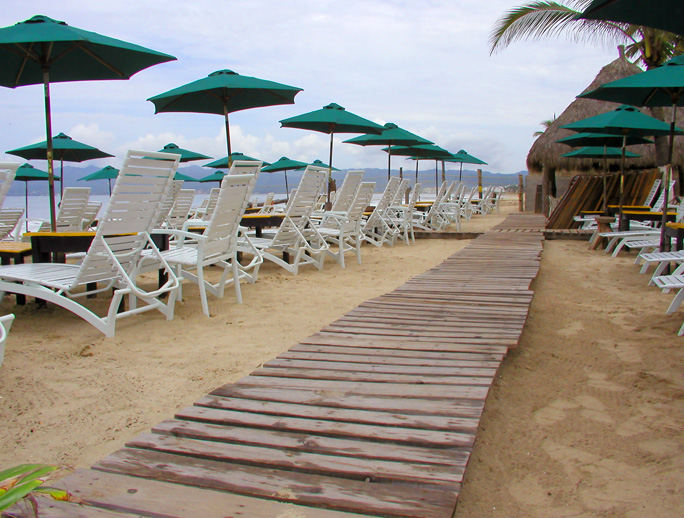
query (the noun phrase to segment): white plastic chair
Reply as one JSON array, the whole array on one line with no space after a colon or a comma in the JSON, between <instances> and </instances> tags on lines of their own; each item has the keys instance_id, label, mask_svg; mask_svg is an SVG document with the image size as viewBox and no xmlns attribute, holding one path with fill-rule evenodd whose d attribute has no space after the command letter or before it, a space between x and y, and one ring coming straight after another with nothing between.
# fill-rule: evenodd
<instances>
[{"instance_id":1,"label":"white plastic chair","mask_svg":"<svg viewBox=\"0 0 684 518\"><path fill-rule=\"evenodd\" d=\"M68 187L64 189L56 217L56 231L61 232L77 232L83 230L86 209L89 201L90 191L90 187ZM43 221L38 231L51 231L51 223Z\"/></svg>"},{"instance_id":2,"label":"white plastic chair","mask_svg":"<svg viewBox=\"0 0 684 518\"><path fill-rule=\"evenodd\" d=\"M388 182L382 195L375 207L373 211L368 217L363 226L364 239L372 245L379 247L385 244L393 245L396 235L396 230L390 224L386 213L395 197L401 183L398 177L391 177Z\"/></svg>"},{"instance_id":3,"label":"white plastic chair","mask_svg":"<svg viewBox=\"0 0 684 518\"><path fill-rule=\"evenodd\" d=\"M107 208L99 223L95 236L81 264L42 263L18 264L0 266L0 292L18 293L44 300L62 307L82 318L109 337L114 336L117 319L154 309L165 315L168 320L172 319L179 281L154 244L149 234L160 203L178 166L178 159L170 160L170 154L130 150L127 155L117 179ZM151 291L145 291L135 282L145 245L149 247L158 258L168 277L163 286ZM106 316L101 317L75 300L94 294L108 292L113 287L114 291ZM119 306L124 296L128 296L130 309L118 312ZM102 287L90 288L91 283L103 283ZM165 294L168 302L161 300ZM138 308L137 302L144 303Z\"/></svg>"},{"instance_id":4,"label":"white plastic chair","mask_svg":"<svg viewBox=\"0 0 684 518\"><path fill-rule=\"evenodd\" d=\"M4 358L5 347L6 341L8 335L13 321L15 317L12 313L1 317L0 318L0 366L2 365Z\"/></svg>"}]
</instances>

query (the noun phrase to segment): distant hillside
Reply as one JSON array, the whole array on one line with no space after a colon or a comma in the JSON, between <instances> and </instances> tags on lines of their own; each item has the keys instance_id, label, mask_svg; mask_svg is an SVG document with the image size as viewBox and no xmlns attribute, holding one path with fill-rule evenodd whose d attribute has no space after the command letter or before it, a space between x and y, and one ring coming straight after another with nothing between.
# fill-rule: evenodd
<instances>
[{"instance_id":1,"label":"distant hillside","mask_svg":"<svg viewBox=\"0 0 684 518\"><path fill-rule=\"evenodd\" d=\"M76 167L64 165L65 186L87 186L91 188L92 194L108 194L107 180L85 182L77 180L101 168L97 166ZM284 172L260 174L255 190L258 193L274 192L279 193L285 193ZM483 185L518 185L518 174L527 175L526 171L510 174L505 174L488 171L483 171ZM370 168L365 170L364 181L376 181L376 191L381 191L385 186L387 179L387 169ZM199 178L214 173L214 169L193 165L180 167L179 171L191 177ZM435 184L435 169L419 169L419 180L425 189L433 189ZM47 182L40 181L28 182L29 194L44 195L48 192ZM477 174L475 170L463 169L462 180L469 185L475 185L477 181ZM207 192L218 184L214 182L206 183L193 183L187 183L187 187L195 189L199 192ZM302 172L294 171L287 171L289 189L296 187ZM15 181L10 189L9 195L24 195L25 182ZM459 173L458 168L447 169L446 174L448 179L458 179ZM345 170L333 171L333 178L339 182L344 178ZM413 183L415 176L415 170L404 170L403 175ZM399 170L392 170L392 176L399 176ZM437 173L441 181L441 165ZM55 174L59 174L59 166L57 165ZM57 191L60 185L56 184Z\"/></svg>"}]
</instances>

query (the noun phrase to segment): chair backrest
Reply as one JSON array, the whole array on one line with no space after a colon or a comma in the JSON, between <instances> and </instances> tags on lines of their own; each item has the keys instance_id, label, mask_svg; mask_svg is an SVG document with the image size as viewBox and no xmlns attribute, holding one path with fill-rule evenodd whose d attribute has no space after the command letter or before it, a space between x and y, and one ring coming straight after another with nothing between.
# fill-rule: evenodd
<instances>
[{"instance_id":1,"label":"chair backrest","mask_svg":"<svg viewBox=\"0 0 684 518\"><path fill-rule=\"evenodd\" d=\"M400 184L400 179L397 177L391 177L388 182L382 195L368 219L366 223L367 226L372 228L380 224L380 219L382 218L382 214L385 212L396 195L398 189Z\"/></svg>"},{"instance_id":2,"label":"chair backrest","mask_svg":"<svg viewBox=\"0 0 684 518\"><path fill-rule=\"evenodd\" d=\"M86 208L84 209L82 223L82 229L88 229L93 223L96 219L99 211L102 205L101 202L90 201L86 204Z\"/></svg>"},{"instance_id":3,"label":"chair backrest","mask_svg":"<svg viewBox=\"0 0 684 518\"><path fill-rule=\"evenodd\" d=\"M249 174L236 175L232 174L225 176L222 181L216 207L208 224L203 233L206 239L202 241L201 246L202 259L207 259L217 255L223 255L231 250L235 250L237 245L238 228L247 206L256 181L257 171Z\"/></svg>"},{"instance_id":4,"label":"chair backrest","mask_svg":"<svg viewBox=\"0 0 684 518\"><path fill-rule=\"evenodd\" d=\"M183 180L174 180L170 185L159 206L159 209L153 224L153 228L161 228L167 219L175 201L176 196L183 186Z\"/></svg>"},{"instance_id":5,"label":"chair backrest","mask_svg":"<svg viewBox=\"0 0 684 518\"><path fill-rule=\"evenodd\" d=\"M24 209L2 209L0 212L0 239L11 238L13 230L17 227L22 219L24 213ZM18 232L14 237L18 239Z\"/></svg>"},{"instance_id":6,"label":"chair backrest","mask_svg":"<svg viewBox=\"0 0 684 518\"><path fill-rule=\"evenodd\" d=\"M374 182L362 182L358 187L352 203L347 212L347 217L350 223L355 226L358 226L365 211L371 201L374 191L376 183Z\"/></svg>"},{"instance_id":7,"label":"chair backrest","mask_svg":"<svg viewBox=\"0 0 684 518\"><path fill-rule=\"evenodd\" d=\"M179 163L179 156L164 153L129 150L115 183L110 200L104 214L100 219L94 239L81 265L73 285L102 281L133 274L141 257L141 251L146 245L162 200L170 186Z\"/></svg>"},{"instance_id":8,"label":"chair backrest","mask_svg":"<svg viewBox=\"0 0 684 518\"><path fill-rule=\"evenodd\" d=\"M10 187L14 179L17 170L20 165L19 163L4 162L0 162L0 208L2 208L5 198Z\"/></svg>"},{"instance_id":9,"label":"chair backrest","mask_svg":"<svg viewBox=\"0 0 684 518\"><path fill-rule=\"evenodd\" d=\"M658 211L662 210L665 202L665 197L667 193L668 199L672 198L671 197L674 192L675 181L670 181L669 189L661 189L660 193L653 206L653 210Z\"/></svg>"},{"instance_id":10,"label":"chair backrest","mask_svg":"<svg viewBox=\"0 0 684 518\"><path fill-rule=\"evenodd\" d=\"M661 183L661 179L657 178L656 178L642 205L650 206L654 199L656 194L657 193Z\"/></svg>"},{"instance_id":11,"label":"chair backrest","mask_svg":"<svg viewBox=\"0 0 684 518\"><path fill-rule=\"evenodd\" d=\"M405 179L401 179L393 200L390 203L390 205L402 205L404 200L405 193L409 188L409 183L408 179L403 178Z\"/></svg>"},{"instance_id":12,"label":"chair backrest","mask_svg":"<svg viewBox=\"0 0 684 518\"><path fill-rule=\"evenodd\" d=\"M353 201L357 190L363 178L364 174L364 170L352 170L347 172L341 186L337 191L334 202L332 205L331 210L337 212L347 212Z\"/></svg>"},{"instance_id":13,"label":"chair backrest","mask_svg":"<svg viewBox=\"0 0 684 518\"><path fill-rule=\"evenodd\" d=\"M411 218L412 213L415 208L415 205L419 199L422 187L420 183L416 183L413 187L409 196L408 210L406 214L409 214L409 218Z\"/></svg>"},{"instance_id":14,"label":"chair backrest","mask_svg":"<svg viewBox=\"0 0 684 518\"><path fill-rule=\"evenodd\" d=\"M254 174L258 177L259 173L263 165L263 161L258 161L236 160L232 164L227 174L230 175Z\"/></svg>"},{"instance_id":15,"label":"chair backrest","mask_svg":"<svg viewBox=\"0 0 684 518\"><path fill-rule=\"evenodd\" d=\"M175 198L174 203L167 217L166 222L169 228L180 229L188 218L192 205L194 199L195 191L194 189L180 189Z\"/></svg>"},{"instance_id":16,"label":"chair backrest","mask_svg":"<svg viewBox=\"0 0 684 518\"><path fill-rule=\"evenodd\" d=\"M202 217L203 220L209 220L215 208L218 198L220 191L220 187L216 187L211 189L208 197L206 206L205 211Z\"/></svg>"},{"instance_id":17,"label":"chair backrest","mask_svg":"<svg viewBox=\"0 0 684 518\"><path fill-rule=\"evenodd\" d=\"M64 232L75 231L81 231L83 227L84 212L87 206L90 194L90 187L68 187L64 189L58 212L56 218L56 230ZM41 229L44 229L46 225L50 228L50 224L45 222L41 225Z\"/></svg>"},{"instance_id":18,"label":"chair backrest","mask_svg":"<svg viewBox=\"0 0 684 518\"><path fill-rule=\"evenodd\" d=\"M274 208L274 199L275 195L273 192L269 192L263 202L258 214L267 214L273 212Z\"/></svg>"},{"instance_id":19,"label":"chair backrest","mask_svg":"<svg viewBox=\"0 0 684 518\"><path fill-rule=\"evenodd\" d=\"M325 184L327 176L325 170L318 170L314 167L308 166L301 178L295 194L291 197L290 202L283 221L275 235L272 241L272 245L286 245L294 243L298 240L301 233L310 221L310 216L314 209L314 204L321 190Z\"/></svg>"}]
</instances>

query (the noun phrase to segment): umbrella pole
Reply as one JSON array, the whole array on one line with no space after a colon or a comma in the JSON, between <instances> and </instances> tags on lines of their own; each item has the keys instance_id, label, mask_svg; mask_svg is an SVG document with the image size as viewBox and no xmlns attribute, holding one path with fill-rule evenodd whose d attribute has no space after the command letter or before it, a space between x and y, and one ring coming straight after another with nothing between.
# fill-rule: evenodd
<instances>
[{"instance_id":1,"label":"umbrella pole","mask_svg":"<svg viewBox=\"0 0 684 518\"><path fill-rule=\"evenodd\" d=\"M620 173L619 196L619 214L618 229L623 231L623 207L624 185L624 168L625 160L626 138L626 134L623 134L623 141L621 151L621 169Z\"/></svg>"},{"instance_id":2,"label":"umbrella pole","mask_svg":"<svg viewBox=\"0 0 684 518\"><path fill-rule=\"evenodd\" d=\"M417 185L418 181L418 174L419 160L416 160L416 165L415 178L415 182Z\"/></svg>"},{"instance_id":3,"label":"umbrella pole","mask_svg":"<svg viewBox=\"0 0 684 518\"><path fill-rule=\"evenodd\" d=\"M330 206L330 195L332 168L333 144L333 137L334 133L332 130L330 134L329 158L329 165L327 183L327 193L326 210L329 210Z\"/></svg>"},{"instance_id":4,"label":"umbrella pole","mask_svg":"<svg viewBox=\"0 0 684 518\"><path fill-rule=\"evenodd\" d=\"M607 145L604 145L603 173L602 178L602 184L603 188L602 197L602 211L605 215L607 208L607 149Z\"/></svg>"},{"instance_id":5,"label":"umbrella pole","mask_svg":"<svg viewBox=\"0 0 684 518\"><path fill-rule=\"evenodd\" d=\"M49 69L45 67L43 71L44 96L47 142L48 181L49 187L50 220L51 224L51 230L56 232L56 223L55 202L54 198L55 194L54 183L53 150L50 105L49 76Z\"/></svg>"},{"instance_id":6,"label":"umbrella pole","mask_svg":"<svg viewBox=\"0 0 684 518\"><path fill-rule=\"evenodd\" d=\"M108 178L109 194L110 198L111 196L111 179Z\"/></svg>"},{"instance_id":7,"label":"umbrella pole","mask_svg":"<svg viewBox=\"0 0 684 518\"><path fill-rule=\"evenodd\" d=\"M435 159L435 195L436 197L439 189L438 184L438 161L439 160Z\"/></svg>"},{"instance_id":8,"label":"umbrella pole","mask_svg":"<svg viewBox=\"0 0 684 518\"><path fill-rule=\"evenodd\" d=\"M673 100L673 111L672 120L670 126L668 158L668 163L664 174L665 178L664 189L666 189L663 203L662 212L661 228L660 251L669 251L669 241L668 241L665 233L667 221L668 200L669 192L669 188L672 166L674 139L674 133L675 129L677 108L679 98L677 95Z\"/></svg>"},{"instance_id":9,"label":"umbrella pole","mask_svg":"<svg viewBox=\"0 0 684 518\"><path fill-rule=\"evenodd\" d=\"M390 170L391 164L391 144L388 144L388 167L387 178L388 182L389 182L391 174L391 168Z\"/></svg>"},{"instance_id":10,"label":"umbrella pole","mask_svg":"<svg viewBox=\"0 0 684 518\"><path fill-rule=\"evenodd\" d=\"M442 160L442 182L445 182L446 180L445 166L445 162L446 161Z\"/></svg>"},{"instance_id":11,"label":"umbrella pole","mask_svg":"<svg viewBox=\"0 0 684 518\"><path fill-rule=\"evenodd\" d=\"M227 144L228 162L228 166L230 169L231 165L231 141L230 137L229 118L229 114L227 104L227 100L224 100L224 114L226 134Z\"/></svg>"},{"instance_id":12,"label":"umbrella pole","mask_svg":"<svg viewBox=\"0 0 684 518\"><path fill-rule=\"evenodd\" d=\"M26 228L26 232L28 232L29 213L28 210L28 179L25 183L25 214Z\"/></svg>"},{"instance_id":13,"label":"umbrella pole","mask_svg":"<svg viewBox=\"0 0 684 518\"><path fill-rule=\"evenodd\" d=\"M60 161L60 203L63 196L63 184L64 180L63 165L63 158L61 158Z\"/></svg>"},{"instance_id":14,"label":"umbrella pole","mask_svg":"<svg viewBox=\"0 0 684 518\"><path fill-rule=\"evenodd\" d=\"M463 162L460 162L459 178L459 182L463 181L462 180L462 166Z\"/></svg>"},{"instance_id":15,"label":"umbrella pole","mask_svg":"<svg viewBox=\"0 0 684 518\"><path fill-rule=\"evenodd\" d=\"M286 196L286 201L290 202L289 201L289 190L287 178L287 170L285 170L284 173L285 178Z\"/></svg>"}]
</instances>

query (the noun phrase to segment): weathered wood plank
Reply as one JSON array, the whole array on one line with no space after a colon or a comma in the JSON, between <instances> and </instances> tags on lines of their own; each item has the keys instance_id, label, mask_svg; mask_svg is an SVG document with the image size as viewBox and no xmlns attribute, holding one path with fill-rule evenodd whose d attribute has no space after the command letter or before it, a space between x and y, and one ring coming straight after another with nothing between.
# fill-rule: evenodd
<instances>
[{"instance_id":1,"label":"weathered wood plank","mask_svg":"<svg viewBox=\"0 0 684 518\"><path fill-rule=\"evenodd\" d=\"M323 361L340 361L397 365L442 366L449 366L466 365L476 367L497 368L504 356L497 354L462 353L443 353L428 351L414 351L379 349L367 347L341 347L333 346L298 344L298 345L280 354L277 358L309 359Z\"/></svg>"},{"instance_id":2,"label":"weathered wood plank","mask_svg":"<svg viewBox=\"0 0 684 518\"><path fill-rule=\"evenodd\" d=\"M367 372L390 374L439 375L480 376L493 377L496 373L496 367L486 367L469 365L457 362L449 366L389 365L385 363L362 363L328 359L324 361L312 359L279 358L263 363L264 367L275 368L286 368Z\"/></svg>"},{"instance_id":3,"label":"weathered wood plank","mask_svg":"<svg viewBox=\"0 0 684 518\"><path fill-rule=\"evenodd\" d=\"M441 486L423 484L394 484L363 482L336 477L314 476L288 471L269 469L168 454L146 450L124 448L103 459L96 464L94 469L195 486L251 495L280 501L340 510L403 517L450 517L460 488L456 486L449 490Z\"/></svg>"}]
</instances>

